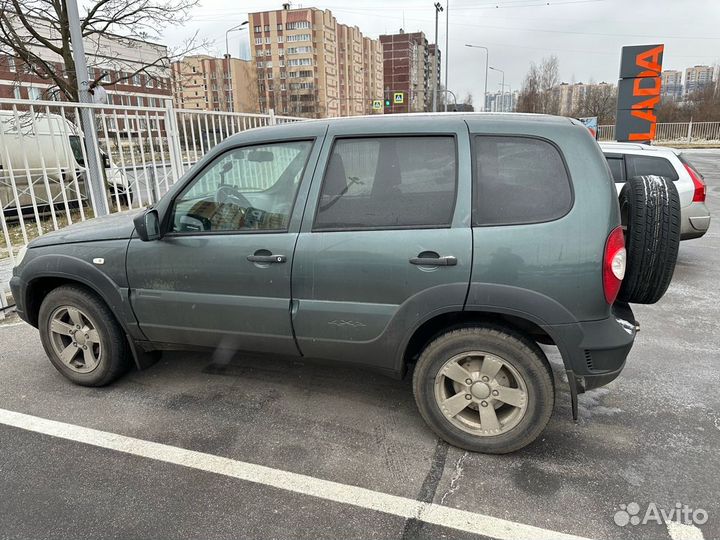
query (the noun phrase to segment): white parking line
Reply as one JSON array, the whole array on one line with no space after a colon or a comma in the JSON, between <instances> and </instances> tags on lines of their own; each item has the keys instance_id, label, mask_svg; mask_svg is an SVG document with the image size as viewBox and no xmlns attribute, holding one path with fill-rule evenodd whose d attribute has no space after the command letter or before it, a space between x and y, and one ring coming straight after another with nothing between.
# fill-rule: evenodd
<instances>
[{"instance_id":1,"label":"white parking line","mask_svg":"<svg viewBox=\"0 0 720 540\"><path fill-rule=\"evenodd\" d=\"M60 422L7 410L0 408L0 424L129 454L235 478L292 492L381 512L405 518L414 518L428 523L504 540L522 540L530 538L537 540L588 540L580 537L480 514L384 493L236 460Z\"/></svg>"}]
</instances>

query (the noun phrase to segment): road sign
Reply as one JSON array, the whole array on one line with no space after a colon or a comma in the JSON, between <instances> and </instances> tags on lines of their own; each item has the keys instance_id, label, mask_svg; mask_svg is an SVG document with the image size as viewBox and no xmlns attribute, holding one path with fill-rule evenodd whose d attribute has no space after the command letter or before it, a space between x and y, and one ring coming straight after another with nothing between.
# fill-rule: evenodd
<instances>
[{"instance_id":1,"label":"road sign","mask_svg":"<svg viewBox=\"0 0 720 540\"><path fill-rule=\"evenodd\" d=\"M382 100L373 100L372 103L372 109L375 110L381 110L383 105Z\"/></svg>"},{"instance_id":2,"label":"road sign","mask_svg":"<svg viewBox=\"0 0 720 540\"><path fill-rule=\"evenodd\" d=\"M404 102L404 93L402 92L395 92L394 95L394 103L397 104L403 104Z\"/></svg>"}]
</instances>

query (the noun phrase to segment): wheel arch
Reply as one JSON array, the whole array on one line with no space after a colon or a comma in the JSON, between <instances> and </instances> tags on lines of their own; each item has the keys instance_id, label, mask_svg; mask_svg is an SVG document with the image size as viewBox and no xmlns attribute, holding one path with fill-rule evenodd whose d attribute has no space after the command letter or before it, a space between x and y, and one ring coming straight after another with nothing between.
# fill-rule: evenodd
<instances>
[{"instance_id":1,"label":"wheel arch","mask_svg":"<svg viewBox=\"0 0 720 540\"><path fill-rule=\"evenodd\" d=\"M403 344L399 361L399 370L404 375L407 370L427 344L441 334L453 329L485 324L499 325L527 336L534 341L542 344L558 346L558 337L549 332L543 321L528 314L513 313L497 309L470 309L445 312L426 319L413 330Z\"/></svg>"}]
</instances>

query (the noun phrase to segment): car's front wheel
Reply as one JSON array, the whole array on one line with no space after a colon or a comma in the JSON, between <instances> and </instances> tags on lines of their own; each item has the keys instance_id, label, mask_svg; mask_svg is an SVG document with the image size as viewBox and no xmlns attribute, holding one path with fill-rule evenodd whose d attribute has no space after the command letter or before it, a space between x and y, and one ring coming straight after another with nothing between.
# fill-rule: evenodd
<instances>
[{"instance_id":1,"label":"car's front wheel","mask_svg":"<svg viewBox=\"0 0 720 540\"><path fill-rule=\"evenodd\" d=\"M77 384L85 386L102 386L110 383L124 373L130 366L127 341L122 330L107 305L93 293L79 286L67 285L52 290L44 299L39 310L38 325L43 346L53 366L68 379Z\"/></svg>"},{"instance_id":2,"label":"car's front wheel","mask_svg":"<svg viewBox=\"0 0 720 540\"><path fill-rule=\"evenodd\" d=\"M535 440L545 427L552 413L554 402L554 386L550 368L544 355L536 344L522 335L501 327L481 326L452 330L435 339L423 351L416 366L413 381L414 394L421 414L433 431L450 444L468 450L487 453L507 453L520 449Z\"/></svg>"}]
</instances>

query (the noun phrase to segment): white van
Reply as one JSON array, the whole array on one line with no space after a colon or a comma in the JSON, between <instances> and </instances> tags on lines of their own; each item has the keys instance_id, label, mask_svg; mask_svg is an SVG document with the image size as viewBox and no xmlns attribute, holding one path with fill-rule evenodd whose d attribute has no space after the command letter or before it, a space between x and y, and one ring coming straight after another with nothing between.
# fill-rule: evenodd
<instances>
[{"instance_id":1,"label":"white van","mask_svg":"<svg viewBox=\"0 0 720 540\"><path fill-rule=\"evenodd\" d=\"M17 214L19 208L23 214L30 215L34 212L32 198L34 194L36 204L41 212L46 212L52 207L64 207L65 201L73 208L87 199L89 194L86 184L86 172L82 132L75 124L57 114L32 113L24 111L1 110L0 115L0 204L7 218ZM115 193L123 197L125 205L130 196L129 186L126 173L112 162L109 156L101 148L100 153L104 171L104 177L109 194L114 198Z\"/></svg>"}]
</instances>

